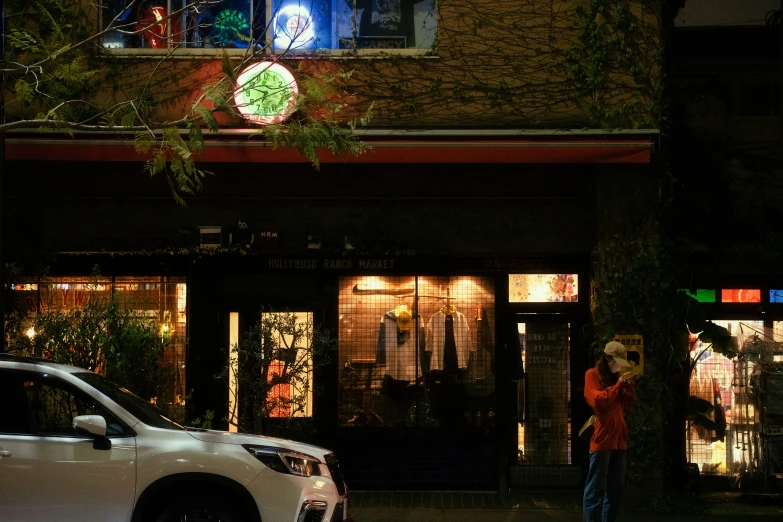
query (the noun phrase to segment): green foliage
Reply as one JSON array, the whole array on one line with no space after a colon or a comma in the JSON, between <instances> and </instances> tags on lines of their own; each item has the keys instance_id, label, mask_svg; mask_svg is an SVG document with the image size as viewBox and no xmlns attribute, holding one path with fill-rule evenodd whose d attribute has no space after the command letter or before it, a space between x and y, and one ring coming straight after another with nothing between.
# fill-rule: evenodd
<instances>
[{"instance_id":1,"label":"green foliage","mask_svg":"<svg viewBox=\"0 0 783 522\"><path fill-rule=\"evenodd\" d=\"M87 102L99 90L100 66L92 46L84 46L74 51L75 45L91 36L94 27L91 21L97 14L97 9L77 0L42 0L34 2L23 0L7 0L5 4L6 74L5 82L15 85L15 92L19 100L27 104L35 104L54 121L77 121L86 119L97 114L95 106Z\"/></svg>"},{"instance_id":2,"label":"green foliage","mask_svg":"<svg viewBox=\"0 0 783 522\"><path fill-rule=\"evenodd\" d=\"M663 441L660 435L659 416L657 401L660 394L660 384L657 378L648 373L636 379L637 402L631 409L626 412L626 421L629 427L629 437L626 474L628 481L636 483L644 483L659 467L664 454Z\"/></svg>"},{"instance_id":3,"label":"green foliage","mask_svg":"<svg viewBox=\"0 0 783 522\"><path fill-rule=\"evenodd\" d=\"M204 413L203 420L201 417L197 417L191 420L187 421L187 426L197 428L208 429L213 429L214 414L214 410L207 409Z\"/></svg>"},{"instance_id":4,"label":"green foliage","mask_svg":"<svg viewBox=\"0 0 783 522\"><path fill-rule=\"evenodd\" d=\"M665 275L668 264L667 252L659 231L657 219L649 218L639 223L623 223L630 230L620 229L617 233L602 237L594 253L594 283L592 304L595 353L601 353L605 344L617 334L639 333L644 337L645 374L637 380L637 402L626 414L630 440L628 450L627 471L629 480L637 482L646 480L650 475L660 476L661 464L666 457L665 439L661 437L666 397L663 393L662 376L659 365L668 360L670 353L667 324L669 304L666 297L669 283ZM606 213L618 212L618 208L609 208Z\"/></svg>"},{"instance_id":5,"label":"green foliage","mask_svg":"<svg viewBox=\"0 0 783 522\"><path fill-rule=\"evenodd\" d=\"M83 307L74 309L62 310L50 307L44 308L34 316L15 314L9 321L13 351L30 356L44 357L53 361L76 366L101 373L111 380L146 399L161 396L170 387L174 376L158 365L164 348L164 342L159 333L159 326L156 320L145 315L117 297L103 296L98 290L90 293Z\"/></svg>"},{"instance_id":6,"label":"green foliage","mask_svg":"<svg viewBox=\"0 0 783 522\"><path fill-rule=\"evenodd\" d=\"M204 152L206 145L202 129L219 132L219 114L232 118L239 117L234 100L237 73L259 58L253 52L240 59L222 52L218 71L205 67L206 78L169 56L160 55L160 60L132 60L115 55L101 47L101 38L117 28L109 25L97 33L96 20L105 14L99 4L77 0L9 0L5 2L6 50L4 68L5 89L15 94L6 109L9 122L17 127L37 128L43 131L60 130L70 134L79 130L132 134L137 151L146 158L146 171L152 176L164 175L175 202L184 206L186 197L202 190L207 171L198 168L195 155ZM328 97L337 90L332 83L350 78L350 73L335 72L328 80L321 81L301 73L304 87L299 114L288 136L286 123L271 131L276 146L293 146L318 166L317 148L325 148L334 153L359 154L367 149L353 135L353 126L335 116L346 106ZM188 100L180 117L161 121L160 114L170 113L171 104L199 91L201 96ZM258 102L276 105L291 92L287 85L278 84L277 100L265 99ZM204 0L188 2L189 10L205 9ZM260 82L280 81L276 75L266 75ZM180 84L182 77L204 85ZM125 23L118 16L114 23Z\"/></svg>"},{"instance_id":7,"label":"green foliage","mask_svg":"<svg viewBox=\"0 0 783 522\"><path fill-rule=\"evenodd\" d=\"M705 515L709 513L709 509L705 506L694 501L690 498L674 492L665 492L663 493L654 495L649 505L650 511L657 513L672 514Z\"/></svg>"},{"instance_id":8,"label":"green foliage","mask_svg":"<svg viewBox=\"0 0 783 522\"><path fill-rule=\"evenodd\" d=\"M355 156L360 155L368 149L367 145L348 129L344 128L335 122L326 119L307 122L294 121L286 125L269 125L264 129L263 134L275 147L284 146L292 147L309 160L316 169L320 168L319 148L324 148L334 154L345 153Z\"/></svg>"},{"instance_id":9,"label":"green foliage","mask_svg":"<svg viewBox=\"0 0 783 522\"><path fill-rule=\"evenodd\" d=\"M163 129L162 139L156 141L156 147L152 153L152 157L146 162L146 169L152 177L163 173L170 188L171 194L177 204L186 205L182 195L193 195L202 188L202 181L209 172L198 168L193 153L203 152L204 148L203 134L195 123L191 123L187 141L176 127L167 127ZM138 152L145 154L150 152L153 134L138 133L135 144Z\"/></svg>"},{"instance_id":10,"label":"green foliage","mask_svg":"<svg viewBox=\"0 0 783 522\"><path fill-rule=\"evenodd\" d=\"M562 56L572 83L563 87L568 97L586 110L588 126L595 128L659 128L662 114L657 103L662 97L663 48L661 41L659 18L655 16L653 3L645 0L579 0L576 5L575 13L577 40L573 45L565 49Z\"/></svg>"}]
</instances>

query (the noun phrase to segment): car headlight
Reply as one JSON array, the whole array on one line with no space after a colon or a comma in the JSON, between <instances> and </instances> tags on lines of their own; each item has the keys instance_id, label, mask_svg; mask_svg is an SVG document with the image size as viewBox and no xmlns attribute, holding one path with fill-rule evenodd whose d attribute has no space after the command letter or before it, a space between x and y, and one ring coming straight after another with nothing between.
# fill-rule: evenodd
<instances>
[{"instance_id":1,"label":"car headlight","mask_svg":"<svg viewBox=\"0 0 783 522\"><path fill-rule=\"evenodd\" d=\"M302 453L273 447L249 445L242 445L248 452L268 467L273 470L281 473L304 477L317 476L321 475L320 461L316 458Z\"/></svg>"}]
</instances>

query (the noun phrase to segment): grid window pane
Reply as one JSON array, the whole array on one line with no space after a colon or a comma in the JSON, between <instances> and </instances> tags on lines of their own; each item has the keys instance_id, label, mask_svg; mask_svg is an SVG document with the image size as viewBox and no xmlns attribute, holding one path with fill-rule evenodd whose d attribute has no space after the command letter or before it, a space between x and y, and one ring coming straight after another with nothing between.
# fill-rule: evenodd
<instances>
[{"instance_id":1,"label":"grid window pane","mask_svg":"<svg viewBox=\"0 0 783 522\"><path fill-rule=\"evenodd\" d=\"M163 341L163 351L158 360L158 382L166 384L158 388L158 395L153 401L172 419L180 421L184 419L187 388L185 378L187 323L187 287L184 277L116 277L113 282L111 278L52 277L39 284L14 284L14 306L33 319L40 312L66 312L83 309L89 304L116 298L121 307L131 312L134 317L143 318L155 324ZM25 334L32 339L37 333L31 326Z\"/></svg>"},{"instance_id":2,"label":"grid window pane","mask_svg":"<svg viewBox=\"0 0 783 522\"><path fill-rule=\"evenodd\" d=\"M717 475L737 474L741 469L745 469L752 458L749 442L755 430L758 411L748 394L749 379L755 368L742 357L732 360L712 351L711 345L702 343L694 334L691 343L691 359L695 363L690 382L690 395L700 398L712 404L714 409L706 416L718 426L713 430L700 425L688 423L687 448L689 462L697 464L701 473ZM728 329L731 335L737 338L737 344L744 352L756 339L765 337L763 321L718 321L713 322Z\"/></svg>"},{"instance_id":3,"label":"grid window pane","mask_svg":"<svg viewBox=\"0 0 783 522\"><path fill-rule=\"evenodd\" d=\"M531 322L517 324L523 364L526 372L525 421L518 425L518 456L520 464L531 465L562 465L571 464L570 374L570 323Z\"/></svg>"},{"instance_id":4,"label":"grid window pane","mask_svg":"<svg viewBox=\"0 0 783 522\"><path fill-rule=\"evenodd\" d=\"M340 372L339 419L340 426L363 426L452 427L460 429L486 429L494 426L495 414L490 397L494 391L494 286L491 279L476 277L381 277L343 277L340 282L338 343Z\"/></svg>"}]
</instances>

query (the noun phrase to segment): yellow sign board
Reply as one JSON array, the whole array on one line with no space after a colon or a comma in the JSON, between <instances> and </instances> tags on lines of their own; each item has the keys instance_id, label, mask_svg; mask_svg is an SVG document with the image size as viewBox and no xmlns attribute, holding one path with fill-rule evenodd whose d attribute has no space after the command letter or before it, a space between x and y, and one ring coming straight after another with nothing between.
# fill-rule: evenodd
<instances>
[{"instance_id":1,"label":"yellow sign board","mask_svg":"<svg viewBox=\"0 0 783 522\"><path fill-rule=\"evenodd\" d=\"M619 342L624 345L627 351L627 358L631 366L631 373L636 374L642 374L644 367L644 349L643 336L638 334L617 334L613 340Z\"/></svg>"}]
</instances>

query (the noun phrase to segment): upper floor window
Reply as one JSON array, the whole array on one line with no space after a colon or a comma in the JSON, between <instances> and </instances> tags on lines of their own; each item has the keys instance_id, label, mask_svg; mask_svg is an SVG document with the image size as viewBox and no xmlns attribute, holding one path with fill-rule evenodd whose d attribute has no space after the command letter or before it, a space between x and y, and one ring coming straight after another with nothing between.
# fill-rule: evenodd
<instances>
[{"instance_id":1,"label":"upper floor window","mask_svg":"<svg viewBox=\"0 0 783 522\"><path fill-rule=\"evenodd\" d=\"M326 54L392 52L409 49L430 50L434 46L437 21L436 17L435 0L102 0L102 30L112 29L103 38L104 47L115 49L249 49L279 54Z\"/></svg>"}]
</instances>

